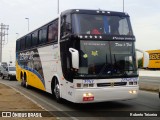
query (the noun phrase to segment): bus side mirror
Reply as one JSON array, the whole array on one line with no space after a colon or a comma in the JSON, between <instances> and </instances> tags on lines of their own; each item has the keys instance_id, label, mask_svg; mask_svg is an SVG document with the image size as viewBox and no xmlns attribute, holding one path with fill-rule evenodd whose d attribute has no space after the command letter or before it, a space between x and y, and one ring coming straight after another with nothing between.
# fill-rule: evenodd
<instances>
[{"instance_id":1,"label":"bus side mirror","mask_svg":"<svg viewBox=\"0 0 160 120\"><path fill-rule=\"evenodd\" d=\"M79 54L78 50L77 50L73 48L69 48L69 52L71 53L72 61L72 67L76 69L79 69Z\"/></svg>"}]
</instances>

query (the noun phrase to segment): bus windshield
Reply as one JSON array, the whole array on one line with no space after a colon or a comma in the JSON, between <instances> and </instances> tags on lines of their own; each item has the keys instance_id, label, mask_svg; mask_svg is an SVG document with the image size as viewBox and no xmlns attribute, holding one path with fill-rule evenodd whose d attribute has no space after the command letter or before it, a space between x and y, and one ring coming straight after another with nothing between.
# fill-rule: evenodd
<instances>
[{"instance_id":1,"label":"bus windshield","mask_svg":"<svg viewBox=\"0 0 160 120\"><path fill-rule=\"evenodd\" d=\"M73 17L73 32L76 34L99 34L116 35L133 35L133 34L129 18L128 16L114 16L98 15L80 14L73 14L72 19Z\"/></svg>"},{"instance_id":2,"label":"bus windshield","mask_svg":"<svg viewBox=\"0 0 160 120\"><path fill-rule=\"evenodd\" d=\"M121 76L128 75L126 76L133 75L137 75L136 68L136 63L134 49L134 44L133 42L117 41L81 41L80 44L80 67L78 71L78 75L83 77L84 76L95 76L99 77L99 76L103 77L110 76L110 75L119 77Z\"/></svg>"}]
</instances>

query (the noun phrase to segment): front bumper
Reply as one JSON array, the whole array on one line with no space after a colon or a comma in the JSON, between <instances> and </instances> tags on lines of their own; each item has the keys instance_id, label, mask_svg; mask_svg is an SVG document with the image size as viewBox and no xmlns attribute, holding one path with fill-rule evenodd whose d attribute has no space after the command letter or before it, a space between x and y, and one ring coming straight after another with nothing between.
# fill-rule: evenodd
<instances>
[{"instance_id":1,"label":"front bumper","mask_svg":"<svg viewBox=\"0 0 160 120\"><path fill-rule=\"evenodd\" d=\"M94 88L90 89L75 89L75 96L73 102L78 103L86 103L101 102L110 101L125 100L132 99L136 98L138 94L138 88L139 89L136 85L135 87L113 87L107 88L109 87L105 88L98 88L92 89ZM94 99L95 100L89 101L84 101L83 96L84 93L91 93L93 95ZM132 90L137 91L137 93L130 93L130 91L134 91Z\"/></svg>"}]
</instances>

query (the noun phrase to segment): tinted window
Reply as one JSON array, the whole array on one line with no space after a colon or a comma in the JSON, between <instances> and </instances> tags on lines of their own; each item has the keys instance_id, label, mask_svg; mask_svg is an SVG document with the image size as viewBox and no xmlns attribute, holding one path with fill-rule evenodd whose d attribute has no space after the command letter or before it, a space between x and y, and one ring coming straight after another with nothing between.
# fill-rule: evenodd
<instances>
[{"instance_id":1,"label":"tinted window","mask_svg":"<svg viewBox=\"0 0 160 120\"><path fill-rule=\"evenodd\" d=\"M38 31L35 31L32 35L32 46L34 46L38 44Z\"/></svg>"},{"instance_id":2,"label":"tinted window","mask_svg":"<svg viewBox=\"0 0 160 120\"><path fill-rule=\"evenodd\" d=\"M21 48L21 50L24 50L25 48L25 38L22 38L20 42Z\"/></svg>"},{"instance_id":3,"label":"tinted window","mask_svg":"<svg viewBox=\"0 0 160 120\"><path fill-rule=\"evenodd\" d=\"M18 41L20 40L16 41L16 51L19 51L20 49L20 41Z\"/></svg>"},{"instance_id":4,"label":"tinted window","mask_svg":"<svg viewBox=\"0 0 160 120\"><path fill-rule=\"evenodd\" d=\"M73 29L74 33L79 34L99 34L122 35L133 35L133 34L129 18L128 16L115 16L97 15L79 14L74 14L73 17Z\"/></svg>"},{"instance_id":5,"label":"tinted window","mask_svg":"<svg viewBox=\"0 0 160 120\"><path fill-rule=\"evenodd\" d=\"M32 44L31 41L32 43L31 39L31 35L27 35L26 38L26 48L30 48Z\"/></svg>"},{"instance_id":6,"label":"tinted window","mask_svg":"<svg viewBox=\"0 0 160 120\"><path fill-rule=\"evenodd\" d=\"M48 31L48 42L54 41L58 41L58 20L54 21L50 26L49 24Z\"/></svg>"},{"instance_id":7,"label":"tinted window","mask_svg":"<svg viewBox=\"0 0 160 120\"><path fill-rule=\"evenodd\" d=\"M39 31L39 43L42 44L40 43L45 43L47 40L47 27L45 27L40 30Z\"/></svg>"},{"instance_id":8,"label":"tinted window","mask_svg":"<svg viewBox=\"0 0 160 120\"><path fill-rule=\"evenodd\" d=\"M62 37L68 34L69 33L71 33L71 19L70 15L66 15L62 17L61 20L61 37Z\"/></svg>"}]
</instances>

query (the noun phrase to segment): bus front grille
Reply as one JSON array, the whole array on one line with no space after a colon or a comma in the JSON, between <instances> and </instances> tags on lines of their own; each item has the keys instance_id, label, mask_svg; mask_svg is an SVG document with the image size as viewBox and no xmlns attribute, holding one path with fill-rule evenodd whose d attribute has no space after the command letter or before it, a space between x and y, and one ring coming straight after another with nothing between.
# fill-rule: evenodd
<instances>
[{"instance_id":1,"label":"bus front grille","mask_svg":"<svg viewBox=\"0 0 160 120\"><path fill-rule=\"evenodd\" d=\"M114 86L124 86L128 83L126 82L112 82L108 83L97 83L97 87L101 87Z\"/></svg>"}]
</instances>

